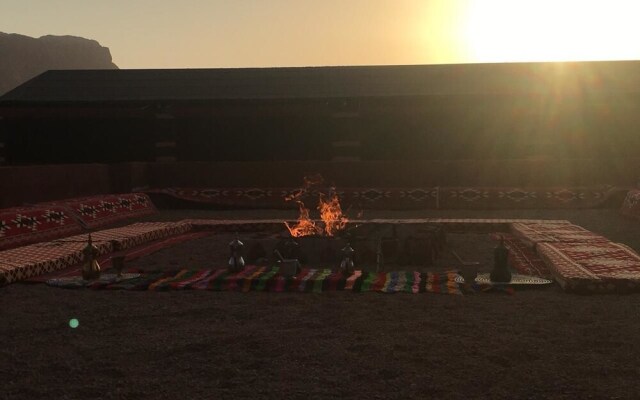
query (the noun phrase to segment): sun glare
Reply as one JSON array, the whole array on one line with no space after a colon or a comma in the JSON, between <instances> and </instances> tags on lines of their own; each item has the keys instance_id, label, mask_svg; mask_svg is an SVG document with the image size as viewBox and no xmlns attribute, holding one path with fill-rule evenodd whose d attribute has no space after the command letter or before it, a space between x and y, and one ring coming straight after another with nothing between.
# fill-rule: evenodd
<instances>
[{"instance_id":1,"label":"sun glare","mask_svg":"<svg viewBox=\"0 0 640 400\"><path fill-rule=\"evenodd\" d=\"M635 20L640 13L640 2L633 0L628 1L554 0L521 1L505 0L470 0L463 35L466 39L469 56L473 62L602 60L640 59L640 48L636 40L640 33L640 25Z\"/></svg>"}]
</instances>

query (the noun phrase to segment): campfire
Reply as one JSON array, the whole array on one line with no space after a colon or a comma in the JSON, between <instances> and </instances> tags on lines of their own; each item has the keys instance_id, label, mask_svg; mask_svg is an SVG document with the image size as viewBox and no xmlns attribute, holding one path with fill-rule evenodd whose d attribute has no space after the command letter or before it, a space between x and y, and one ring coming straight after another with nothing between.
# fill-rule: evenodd
<instances>
[{"instance_id":1,"label":"campfire","mask_svg":"<svg viewBox=\"0 0 640 400\"><path fill-rule=\"evenodd\" d=\"M441 226L429 224L412 224L399 226L392 223L365 223L353 224L343 212L339 196L335 188L329 185L324 185L324 179L319 175L304 177L304 186L285 197L286 201L296 202L299 210L299 218L294 222L284 222L289 234L285 237L281 236L272 245L281 260L298 260L302 265L315 264L341 266L346 262L350 263L352 269L357 262L360 266L366 265L377 270L385 269L385 265L432 265L443 248L445 240L444 232ZM258 253L269 254L268 250L261 247ZM314 209L310 201L317 202Z\"/></svg>"},{"instance_id":2,"label":"campfire","mask_svg":"<svg viewBox=\"0 0 640 400\"><path fill-rule=\"evenodd\" d=\"M339 232L345 228L349 220L343 213L338 194L334 187L330 187L326 193L321 191L319 187L325 180L319 174L304 178L304 187L285 197L285 201L294 201L298 204L299 210L299 215L298 220L294 223L284 222L292 237L315 236L334 236ZM309 193L313 194L312 189L317 192L318 200L317 209L319 213L319 220L315 220L310 217L310 210L303 201L303 197Z\"/></svg>"}]
</instances>

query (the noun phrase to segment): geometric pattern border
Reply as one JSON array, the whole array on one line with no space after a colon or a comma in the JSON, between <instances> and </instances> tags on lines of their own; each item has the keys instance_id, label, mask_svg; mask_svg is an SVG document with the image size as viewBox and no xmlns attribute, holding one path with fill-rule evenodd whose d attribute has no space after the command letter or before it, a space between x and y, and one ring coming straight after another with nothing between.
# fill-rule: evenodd
<instances>
[{"instance_id":1,"label":"geometric pattern border","mask_svg":"<svg viewBox=\"0 0 640 400\"><path fill-rule=\"evenodd\" d=\"M84 229L96 229L126 219L144 216L158 212L148 196L143 193L128 193L124 194L103 195L41 203L31 206L0 209L0 250L8 249L80 233Z\"/></svg>"},{"instance_id":2,"label":"geometric pattern border","mask_svg":"<svg viewBox=\"0 0 640 400\"><path fill-rule=\"evenodd\" d=\"M624 292L640 290L640 255L627 246L622 244L610 242L606 243L542 243L537 246L537 251L540 257L546 262L556 279L565 290L569 291L589 293Z\"/></svg>"},{"instance_id":3,"label":"geometric pattern border","mask_svg":"<svg viewBox=\"0 0 640 400\"><path fill-rule=\"evenodd\" d=\"M530 247L533 248L540 243L554 242L569 243L606 243L610 241L605 237L592 232L580 226L569 223L553 223L549 222L537 223L518 222L511 225L511 233L517 238Z\"/></svg>"},{"instance_id":4,"label":"geometric pattern border","mask_svg":"<svg viewBox=\"0 0 640 400\"><path fill-rule=\"evenodd\" d=\"M128 193L126 194L104 195L78 199L71 199L59 202L69 209L85 228L94 229L119 221L131 218L149 215L157 212L157 210L147 195L143 193Z\"/></svg>"},{"instance_id":5,"label":"geometric pattern border","mask_svg":"<svg viewBox=\"0 0 640 400\"><path fill-rule=\"evenodd\" d=\"M33 207L15 208L0 210L0 250L16 247L57 238L78 233L82 231L82 227L66 208L58 206L51 206L43 207L37 206Z\"/></svg>"},{"instance_id":6,"label":"geometric pattern border","mask_svg":"<svg viewBox=\"0 0 640 400\"><path fill-rule=\"evenodd\" d=\"M620 193L623 189L605 185L601 186L579 187L419 187L406 188L364 187L340 188L337 193L343 206L355 209L494 209L507 208L513 209L530 208L592 208L603 204L612 196ZM191 188L172 187L159 189L148 190L147 193L162 194L186 201L223 206L266 208L296 208L295 202L286 202L284 198L300 192L300 188ZM317 188L309 191L301 199L309 199L311 204L320 191L327 193L331 188Z\"/></svg>"}]
</instances>

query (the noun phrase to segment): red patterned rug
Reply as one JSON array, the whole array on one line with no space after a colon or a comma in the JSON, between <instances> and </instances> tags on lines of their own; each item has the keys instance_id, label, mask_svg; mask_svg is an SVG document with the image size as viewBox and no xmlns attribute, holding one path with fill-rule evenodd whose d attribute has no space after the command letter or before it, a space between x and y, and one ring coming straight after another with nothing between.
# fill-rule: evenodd
<instances>
[{"instance_id":1,"label":"red patterned rug","mask_svg":"<svg viewBox=\"0 0 640 400\"><path fill-rule=\"evenodd\" d=\"M73 217L68 210L60 206L37 206L35 207L12 208L0 210L0 250L12 248L49 240L82 232L82 227Z\"/></svg>"},{"instance_id":2,"label":"red patterned rug","mask_svg":"<svg viewBox=\"0 0 640 400\"><path fill-rule=\"evenodd\" d=\"M211 232L188 232L179 235L156 241L118 252L118 255L125 255L125 262L131 261L141 257L183 242L192 240L213 234ZM81 264L74 264L76 265L49 273L32 277L24 281L31 283L43 283L50 279L58 279L73 276L81 275ZM98 262L102 270L110 267L114 253L105 254L98 258Z\"/></svg>"},{"instance_id":3,"label":"red patterned rug","mask_svg":"<svg viewBox=\"0 0 640 400\"><path fill-rule=\"evenodd\" d=\"M0 283L6 284L78 265L82 260L82 250L87 242L88 234L81 234L49 242L45 242L3 251L0 251ZM124 227L105 230L91 233L94 244L102 255L117 251L125 250L160 239L183 234L191 230L191 225L186 223L160 222L151 222L149 223L137 223Z\"/></svg>"},{"instance_id":4,"label":"red patterned rug","mask_svg":"<svg viewBox=\"0 0 640 400\"><path fill-rule=\"evenodd\" d=\"M544 262L534 251L531 247L526 245L517 238L509 234L501 234L495 233L490 236L498 242L502 236L504 239L504 244L509 250L509 254L508 259L509 265L519 273L524 275L545 278L550 278L552 275L550 270Z\"/></svg>"},{"instance_id":5,"label":"red patterned rug","mask_svg":"<svg viewBox=\"0 0 640 400\"><path fill-rule=\"evenodd\" d=\"M64 243L48 242L35 244L12 249L0 252L0 283L6 284L27 279L31 277L44 274L78 264L83 260L82 250L86 244L86 237L84 242L74 242ZM111 252L112 248L109 243L96 243L101 255Z\"/></svg>"},{"instance_id":6,"label":"red patterned rug","mask_svg":"<svg viewBox=\"0 0 640 400\"><path fill-rule=\"evenodd\" d=\"M345 209L351 207L356 210L365 209L509 209L536 208L593 208L604 204L613 196L619 194L624 189L608 186L595 186L591 187L553 187L539 188L497 187L425 187L403 188L340 188L336 191ZM258 208L295 208L296 204L292 202L285 202L284 198L294 193L299 192L300 188L166 188L149 190L148 193L160 193L185 201L211 204L216 206ZM310 199L318 195L319 190L311 190L305 195Z\"/></svg>"},{"instance_id":7,"label":"red patterned rug","mask_svg":"<svg viewBox=\"0 0 640 400\"><path fill-rule=\"evenodd\" d=\"M518 222L511 224L511 233L526 245L533 248L540 243L550 242L573 243L606 243L610 241L605 237L592 232L582 227L566 222L557 223L549 221L538 223Z\"/></svg>"},{"instance_id":8,"label":"red patterned rug","mask_svg":"<svg viewBox=\"0 0 640 400\"><path fill-rule=\"evenodd\" d=\"M417 294L422 293L463 294L455 272L429 273L414 271L380 272L355 271L347 275L327 269L303 268L299 273L292 277L280 275L278 267L262 267L250 265L239 272L230 272L226 269L184 269L176 271L160 271L138 274L120 279L113 274L107 274L96 280L87 282L77 276L50 280L46 282L50 286L74 289L83 288L117 290L145 290L156 291L179 290L203 290L249 292L250 291L318 293L340 290L359 292L404 293Z\"/></svg>"},{"instance_id":9,"label":"red patterned rug","mask_svg":"<svg viewBox=\"0 0 640 400\"><path fill-rule=\"evenodd\" d=\"M65 207L76 217L85 228L94 229L102 227L123 220L152 214L157 212L157 210L147 195L143 193L130 193L126 194L115 194L95 196L64 200L48 203Z\"/></svg>"},{"instance_id":10,"label":"red patterned rug","mask_svg":"<svg viewBox=\"0 0 640 400\"><path fill-rule=\"evenodd\" d=\"M637 291L640 287L640 256L633 250L625 245L611 242L605 243L568 243L556 242L554 243L540 243L537 247L538 253L548 266L556 279L565 290L589 293L622 292Z\"/></svg>"},{"instance_id":11,"label":"red patterned rug","mask_svg":"<svg viewBox=\"0 0 640 400\"><path fill-rule=\"evenodd\" d=\"M156 240L189 232L192 228L190 224L182 222L144 222L140 223L136 223L122 227L103 230L92 233L93 242L111 242L118 248L115 250L125 250L131 248ZM82 236L64 239L69 240L82 239Z\"/></svg>"}]
</instances>

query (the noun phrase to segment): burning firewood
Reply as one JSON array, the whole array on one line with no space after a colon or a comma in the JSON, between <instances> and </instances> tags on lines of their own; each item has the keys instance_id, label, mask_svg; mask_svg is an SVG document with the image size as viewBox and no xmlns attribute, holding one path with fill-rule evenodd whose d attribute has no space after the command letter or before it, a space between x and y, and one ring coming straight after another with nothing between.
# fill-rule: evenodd
<instances>
[{"instance_id":1,"label":"burning firewood","mask_svg":"<svg viewBox=\"0 0 640 400\"><path fill-rule=\"evenodd\" d=\"M299 207L299 216L297 221L292 224L285 222L285 224L292 237L297 237L315 235L334 236L345 228L349 220L343 213L338 194L336 193L335 188L330 188L327 194L319 191L317 208L323 226L318 225L316 221L310 218L310 211L303 202L302 197L309 192L312 187L320 184L324 181L320 175L313 176L304 178L304 187L285 197L285 201L296 201Z\"/></svg>"}]
</instances>

